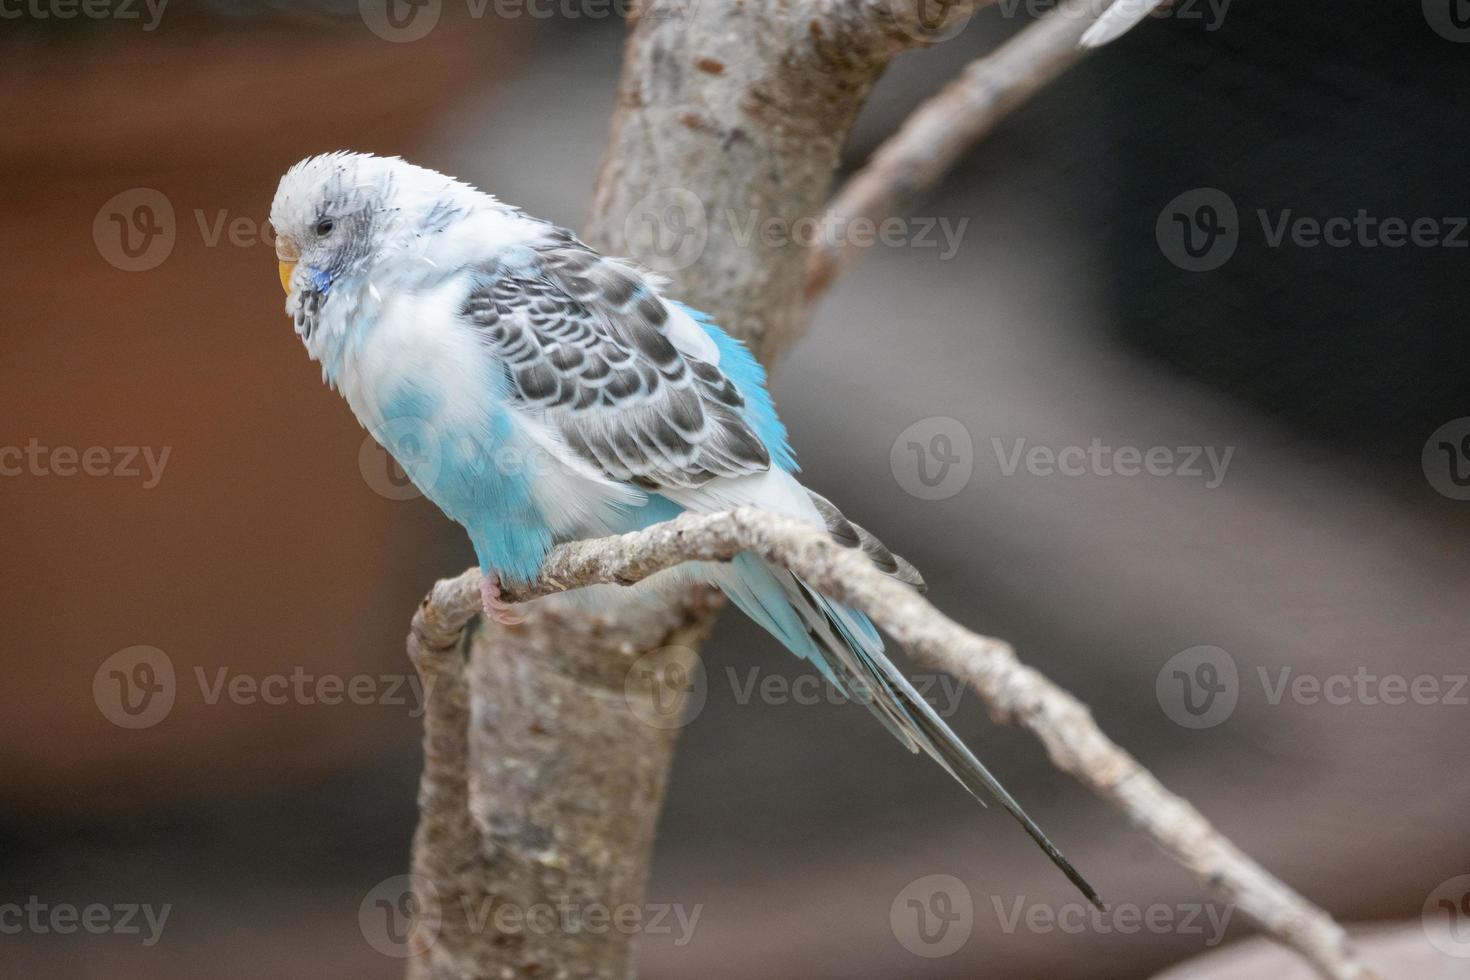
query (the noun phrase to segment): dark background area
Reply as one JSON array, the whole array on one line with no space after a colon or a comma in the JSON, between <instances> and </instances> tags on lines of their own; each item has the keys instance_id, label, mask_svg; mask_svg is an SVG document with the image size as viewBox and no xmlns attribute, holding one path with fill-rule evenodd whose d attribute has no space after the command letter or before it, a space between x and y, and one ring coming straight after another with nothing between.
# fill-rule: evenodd
<instances>
[{"instance_id":1,"label":"dark background area","mask_svg":"<svg viewBox=\"0 0 1470 980\"><path fill-rule=\"evenodd\" d=\"M1431 432L1469 414L1464 248L1269 247L1256 216L1470 216L1469 48L1432 30L1418 4L1230 5L1216 31L1181 16L1155 20L1092 56L1001 125L912 215L969 221L959 252L879 247L833 293L772 384L810 483L922 568L937 606L971 628L999 636L1090 705L1105 730L1275 872L1341 917L1358 922L1412 920L1438 884L1470 870L1467 706L1270 703L1257 673L1455 675L1466 670L1469 503L1442 494L1420 458ZM383 496L384 461L307 359L282 314L269 244L209 244L195 212L263 224L277 177L299 157L339 147L403 154L572 227L582 222L612 100L622 36L615 21L471 18L450 3L426 39L389 44L338 5L169 7L155 32L124 22L0 20L5 327L0 345L0 445L171 447L157 487L124 478L2 477L5 734L0 743L0 902L170 904L173 911L156 946L127 935L0 934L0 974L26 977L401 976L402 963L377 953L359 930L358 906L375 884L406 870L419 762L418 723L406 705L210 704L193 673L404 676L407 620L429 583L472 562L462 534L425 502ZM798 678L805 668L732 612L705 653L709 698L682 735L657 849L651 900L704 907L691 943L644 937L646 977L1141 977L1205 950L1200 935L1004 930L996 905L1076 901L1020 832L895 746L864 710L741 699L729 675ZM1052 769L1034 739L990 724L972 691L951 720L1111 901L1182 906L1207 900L1195 882L1087 792ZM1085 447L1094 437L1115 446L1234 447L1220 487L1185 477L1005 474L992 442ZM1022 23L992 7L950 41L899 59L860 120L848 157L856 167L927 94ZM140 643L164 650L181 678L168 718L139 731L110 724L93 695L93 676L109 655ZM911 881L954 874L974 896L975 935L952 957L917 957L894 937L889 906ZM157 188L177 212L177 242L166 261L141 273L116 269L92 241L93 218L116 193ZM1202 644L1228 650L1241 673L1237 709L1210 729L1181 728L1155 694L1169 658ZM1180 270L1154 231L1168 202L1195 188L1219 188L1239 210L1237 251L1210 272ZM889 462L900 432L937 417L955 419L972 437L974 476L947 500L912 497ZM1251 934L1237 913L1228 938Z\"/></svg>"}]
</instances>

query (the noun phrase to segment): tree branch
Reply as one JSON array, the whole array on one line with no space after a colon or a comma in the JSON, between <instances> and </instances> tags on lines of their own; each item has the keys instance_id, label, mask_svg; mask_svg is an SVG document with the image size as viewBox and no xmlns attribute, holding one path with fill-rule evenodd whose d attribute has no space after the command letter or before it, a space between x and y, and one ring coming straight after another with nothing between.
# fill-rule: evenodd
<instances>
[{"instance_id":1,"label":"tree branch","mask_svg":"<svg viewBox=\"0 0 1470 980\"><path fill-rule=\"evenodd\" d=\"M829 204L823 225L848 229L861 220L875 224L900 211L907 200L938 183L972 145L978 142L1003 118L1082 57L1079 40L1094 20L1099 0L1068 0L989 54L970 63L955 80L918 108L895 134L882 144L867 164L846 182ZM839 235L809 252L807 270L806 297L809 302L820 297L834 280L864 254L851 235Z\"/></svg>"},{"instance_id":2,"label":"tree branch","mask_svg":"<svg viewBox=\"0 0 1470 980\"><path fill-rule=\"evenodd\" d=\"M1135 759L1101 732L1083 703L1036 671L1020 663L1008 643L968 631L938 611L919 594L879 571L859 550L841 547L826 533L799 521L749 509L706 515L689 514L629 535L564 544L551 551L537 580L504 594L509 601L524 602L592 584L631 584L686 561L726 561L746 550L786 567L824 594L864 612L914 657L963 678L982 695L994 720L1028 729L1044 744L1053 763L1112 804L1223 900L1241 909L1274 939L1296 950L1331 980L1372 980L1376 975L1360 962L1345 932L1329 915L1281 882L1222 835L1192 805L1169 791ZM450 609L471 612L479 596L479 572L473 569L436 587L437 601Z\"/></svg>"},{"instance_id":3,"label":"tree branch","mask_svg":"<svg viewBox=\"0 0 1470 980\"><path fill-rule=\"evenodd\" d=\"M521 976L619 978L632 975L636 927L643 919L645 889L656 823L677 729L649 723L681 707L688 672L712 621L703 606L707 593L640 620L591 618L572 605L551 600L519 629L480 625L479 571L436 586L414 618L408 653L426 683L425 766L420 785L421 820L415 836L412 884L419 904L410 979ZM637 670L643 650L661 651L655 670Z\"/></svg>"}]
</instances>

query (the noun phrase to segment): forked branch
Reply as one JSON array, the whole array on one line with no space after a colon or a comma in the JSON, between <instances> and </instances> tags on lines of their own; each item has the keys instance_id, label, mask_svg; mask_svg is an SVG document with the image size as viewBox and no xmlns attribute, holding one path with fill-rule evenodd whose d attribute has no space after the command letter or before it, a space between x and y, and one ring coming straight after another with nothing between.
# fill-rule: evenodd
<instances>
[{"instance_id":1,"label":"forked branch","mask_svg":"<svg viewBox=\"0 0 1470 980\"><path fill-rule=\"evenodd\" d=\"M1172 793L1127 752L1104 735L1083 703L1035 670L1022 664L1006 642L972 633L942 614L918 593L881 573L860 551L839 546L829 535L798 521L750 509L706 515L689 514L629 535L564 544L551 551L536 582L502 591L508 601L523 602L593 584L631 584L688 560L725 561L746 550L790 569L821 592L864 612L915 658L960 676L977 690L996 720L1026 728L1041 740L1054 764L1111 803L1222 899L1243 911L1271 936L1300 953L1331 980L1374 980L1376 975L1359 960L1344 930L1325 912L1281 882L1222 835L1190 803ZM462 627L478 603L480 573L474 569L436 586L420 615L420 624L448 621Z\"/></svg>"}]
</instances>

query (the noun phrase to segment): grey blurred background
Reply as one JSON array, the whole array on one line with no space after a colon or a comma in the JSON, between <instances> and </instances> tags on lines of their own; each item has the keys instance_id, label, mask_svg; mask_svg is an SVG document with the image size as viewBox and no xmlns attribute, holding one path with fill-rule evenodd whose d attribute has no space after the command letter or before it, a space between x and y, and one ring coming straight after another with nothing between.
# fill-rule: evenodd
<instances>
[{"instance_id":1,"label":"grey blurred background","mask_svg":"<svg viewBox=\"0 0 1470 980\"><path fill-rule=\"evenodd\" d=\"M1470 32L1418 5L1180 7L1091 57L1003 124L908 216L964 229L957 247L877 247L836 287L772 384L809 482L924 570L936 606L971 628L1010 639L1023 657L1089 703L1103 729L1289 883L1348 921L1414 920L1442 883L1469 872L1466 673L1470 442L1462 286L1467 266ZM169 906L158 936L0 927L0 974L31 977L399 977L404 964L373 949L359 922L365 895L406 868L420 755L413 703L267 705L212 698L196 674L404 677L407 619L429 583L472 562L458 528L402 489L282 319L269 244L209 235L220 215L259 230L278 175L298 157L340 147L403 154L572 227L582 223L608 120L622 42L616 18L469 17L453 3L423 40L390 44L337 4L167 6L158 22L25 16L0 21L7 309L0 358L5 445L169 447L158 483L25 472L0 478L7 550L0 601L7 629L0 904ZM682 735L658 842L650 901L700 909L693 932L645 935L641 955L648 978L1142 978L1211 947L1222 908L1115 813L1052 768L1033 738L989 723L976 695L935 687L941 708L1111 902L1166 908L1168 928L1028 926L1025 909L1066 910L1079 900L1004 815L979 809L934 767L909 757L859 708L751 694L747 685L804 673L769 637L731 612L705 653L707 698ZM955 38L897 61L861 118L848 153L853 167L959 67L1025 24L1025 4L984 10ZM143 729L113 725L92 684L107 657L138 644L162 650L180 678L173 709ZM138 187L158 190L176 212L173 251L151 269L123 271L92 230L107 201ZM1270 241L1282 218L1351 218L1433 219L1439 245ZM902 901L950 875L973 908L957 950L912 940ZM1096 443L1172 461L1129 476L1086 463L1076 476L1024 459ZM1435 696L1381 704L1385 678L1433 679ZM1176 673L1225 685L1202 712ZM1332 702L1309 686L1364 675ZM1225 939L1252 933L1234 914Z\"/></svg>"}]
</instances>

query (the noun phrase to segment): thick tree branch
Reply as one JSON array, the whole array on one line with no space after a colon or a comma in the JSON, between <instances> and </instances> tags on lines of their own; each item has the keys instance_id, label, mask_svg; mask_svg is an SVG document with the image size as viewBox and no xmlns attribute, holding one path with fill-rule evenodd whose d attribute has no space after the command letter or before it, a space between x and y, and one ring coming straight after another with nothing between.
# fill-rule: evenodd
<instances>
[{"instance_id":1,"label":"thick tree branch","mask_svg":"<svg viewBox=\"0 0 1470 980\"><path fill-rule=\"evenodd\" d=\"M609 141L598 178L587 239L608 253L629 256L677 280L679 297L716 317L723 327L743 339L767 364L793 341L804 321L805 248L795 235L778 240L742 235L748 216L788 229L823 212L851 124L891 57L904 49L922 47L993 0L764 0L760 3L649 0L642 5L628 45Z\"/></svg>"},{"instance_id":2,"label":"thick tree branch","mask_svg":"<svg viewBox=\"0 0 1470 980\"><path fill-rule=\"evenodd\" d=\"M537 581L505 594L510 601L523 602L593 584L630 584L688 560L725 561L746 550L788 568L823 593L863 611L914 657L964 678L981 694L995 720L1028 729L1041 740L1053 762L1112 804L1225 901L1241 909L1274 938L1299 952L1332 980L1371 980L1375 975L1359 961L1344 930L1331 917L1269 873L1216 830L1191 804L1170 792L1134 758L1102 733L1083 704L1038 672L1020 663L1007 642L971 633L938 611L916 592L880 572L860 551L840 546L829 535L801 522L744 508L734 512L682 517L629 535L560 545L549 556ZM436 587L437 600L450 609L472 610L479 594L479 572L474 569Z\"/></svg>"}]
</instances>

